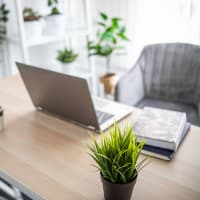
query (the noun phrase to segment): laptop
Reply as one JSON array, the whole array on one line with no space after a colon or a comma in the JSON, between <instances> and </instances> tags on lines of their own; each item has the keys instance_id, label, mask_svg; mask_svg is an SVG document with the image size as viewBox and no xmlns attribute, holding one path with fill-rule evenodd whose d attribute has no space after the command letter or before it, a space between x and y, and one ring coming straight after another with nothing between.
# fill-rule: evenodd
<instances>
[{"instance_id":1,"label":"laptop","mask_svg":"<svg viewBox=\"0 0 200 200\"><path fill-rule=\"evenodd\" d=\"M125 105L112 101L97 97L91 96L88 85L87 80L85 79L70 75L68 75L45 69L21 63L17 62L17 66L32 101L37 110L46 112L67 120L93 130L100 132L105 130L109 127L113 125L114 121L120 120L132 112L133 107Z\"/></svg>"}]
</instances>

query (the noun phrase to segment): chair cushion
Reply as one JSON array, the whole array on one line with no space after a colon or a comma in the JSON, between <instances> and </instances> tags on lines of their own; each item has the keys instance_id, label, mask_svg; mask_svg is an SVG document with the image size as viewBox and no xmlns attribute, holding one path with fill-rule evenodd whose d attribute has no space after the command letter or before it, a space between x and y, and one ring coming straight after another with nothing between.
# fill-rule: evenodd
<instances>
[{"instance_id":1,"label":"chair cushion","mask_svg":"<svg viewBox=\"0 0 200 200\"><path fill-rule=\"evenodd\" d=\"M200 121L198 115L198 109L195 105L189 104L179 103L170 101L166 101L157 99L149 98L144 98L137 104L133 106L135 106L141 108L143 108L147 106L151 107L160 108L177 111L184 112L186 112L187 118L187 120L193 124L194 125L200 126Z\"/></svg>"}]
</instances>

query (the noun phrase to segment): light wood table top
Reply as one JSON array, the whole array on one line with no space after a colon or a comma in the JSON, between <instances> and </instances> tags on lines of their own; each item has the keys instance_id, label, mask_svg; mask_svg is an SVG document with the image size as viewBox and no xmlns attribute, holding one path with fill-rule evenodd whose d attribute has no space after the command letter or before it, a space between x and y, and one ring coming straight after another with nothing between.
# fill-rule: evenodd
<instances>
[{"instance_id":1,"label":"light wood table top","mask_svg":"<svg viewBox=\"0 0 200 200\"><path fill-rule=\"evenodd\" d=\"M88 155L87 145L90 140L86 129L80 127L37 111L33 107L23 84L19 77L12 77L0 81L0 104L5 110L5 129L0 134L0 169L7 173L39 195L46 199L63 200L103 200L103 191L99 175L90 164L94 163ZM183 142L174 159L170 162L152 158L150 164L140 173L134 190L132 199L137 200L156 199L185 200L200 200L200 128L193 126ZM133 115L123 120L121 124L125 122L131 122L134 116L134 112Z\"/></svg>"}]
</instances>

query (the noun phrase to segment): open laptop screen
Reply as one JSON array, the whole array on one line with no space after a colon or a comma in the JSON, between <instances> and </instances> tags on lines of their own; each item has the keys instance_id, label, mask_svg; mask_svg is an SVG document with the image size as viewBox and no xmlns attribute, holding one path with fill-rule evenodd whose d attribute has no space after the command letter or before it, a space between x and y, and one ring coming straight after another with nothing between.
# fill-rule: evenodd
<instances>
[{"instance_id":1,"label":"open laptop screen","mask_svg":"<svg viewBox=\"0 0 200 200\"><path fill-rule=\"evenodd\" d=\"M22 78L28 91L33 103L35 107L51 113L60 117L79 123L88 127L94 127L95 129L99 129L99 126L89 90L88 85L86 80L81 78L76 77L36 67L20 63L16 63L20 72Z\"/></svg>"}]
</instances>

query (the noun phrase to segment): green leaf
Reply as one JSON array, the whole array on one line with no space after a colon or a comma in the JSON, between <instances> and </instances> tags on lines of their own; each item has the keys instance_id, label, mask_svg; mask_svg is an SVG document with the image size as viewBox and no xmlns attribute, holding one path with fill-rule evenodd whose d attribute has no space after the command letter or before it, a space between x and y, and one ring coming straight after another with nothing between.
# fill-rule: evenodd
<instances>
[{"instance_id":1,"label":"green leaf","mask_svg":"<svg viewBox=\"0 0 200 200\"><path fill-rule=\"evenodd\" d=\"M114 28L117 29L119 28L119 23L121 19L119 18L114 18L110 19L112 20L112 27L116 27Z\"/></svg>"},{"instance_id":2,"label":"green leaf","mask_svg":"<svg viewBox=\"0 0 200 200\"><path fill-rule=\"evenodd\" d=\"M112 42L113 38L113 36L111 32L104 32L101 37L101 41L105 40L108 41Z\"/></svg>"},{"instance_id":3,"label":"green leaf","mask_svg":"<svg viewBox=\"0 0 200 200\"><path fill-rule=\"evenodd\" d=\"M114 37L112 38L113 42L112 40L113 44L117 44L117 39ZM115 47L115 49L116 49L116 48Z\"/></svg>"},{"instance_id":4,"label":"green leaf","mask_svg":"<svg viewBox=\"0 0 200 200\"><path fill-rule=\"evenodd\" d=\"M8 17L10 12L9 8L8 10L5 3L3 3L2 5L1 3L0 10L0 24L1 22L6 23L7 22L9 18Z\"/></svg>"},{"instance_id":5,"label":"green leaf","mask_svg":"<svg viewBox=\"0 0 200 200\"><path fill-rule=\"evenodd\" d=\"M101 22L98 22L97 24L103 27L106 27L106 24Z\"/></svg>"},{"instance_id":6,"label":"green leaf","mask_svg":"<svg viewBox=\"0 0 200 200\"><path fill-rule=\"evenodd\" d=\"M122 33L118 33L118 36L123 40L129 41L129 39L126 35Z\"/></svg>"},{"instance_id":7,"label":"green leaf","mask_svg":"<svg viewBox=\"0 0 200 200\"><path fill-rule=\"evenodd\" d=\"M48 0L47 2L48 6L56 5L58 2L58 0Z\"/></svg>"},{"instance_id":8,"label":"green leaf","mask_svg":"<svg viewBox=\"0 0 200 200\"><path fill-rule=\"evenodd\" d=\"M101 16L103 20L107 20L108 18L108 17L105 13L101 12L100 11L100 16Z\"/></svg>"},{"instance_id":9,"label":"green leaf","mask_svg":"<svg viewBox=\"0 0 200 200\"><path fill-rule=\"evenodd\" d=\"M120 27L119 33L122 34L124 34L126 30L126 28L127 27L124 26Z\"/></svg>"},{"instance_id":10,"label":"green leaf","mask_svg":"<svg viewBox=\"0 0 200 200\"><path fill-rule=\"evenodd\" d=\"M61 13L58 9L57 7L53 7L51 11L51 15L59 15Z\"/></svg>"},{"instance_id":11,"label":"green leaf","mask_svg":"<svg viewBox=\"0 0 200 200\"><path fill-rule=\"evenodd\" d=\"M119 174L122 181L122 183L127 183L127 180L125 175L118 169L115 170L119 173Z\"/></svg>"},{"instance_id":12,"label":"green leaf","mask_svg":"<svg viewBox=\"0 0 200 200\"><path fill-rule=\"evenodd\" d=\"M3 15L7 15L10 11L8 10L4 10L3 13Z\"/></svg>"},{"instance_id":13,"label":"green leaf","mask_svg":"<svg viewBox=\"0 0 200 200\"><path fill-rule=\"evenodd\" d=\"M2 10L4 10L6 6L5 3L3 3L0 8Z\"/></svg>"},{"instance_id":14,"label":"green leaf","mask_svg":"<svg viewBox=\"0 0 200 200\"><path fill-rule=\"evenodd\" d=\"M52 5L52 1L50 0L48 0L48 6L51 6Z\"/></svg>"},{"instance_id":15,"label":"green leaf","mask_svg":"<svg viewBox=\"0 0 200 200\"><path fill-rule=\"evenodd\" d=\"M118 22L122 20L121 18L115 17L113 18L112 19L113 22Z\"/></svg>"}]
</instances>

